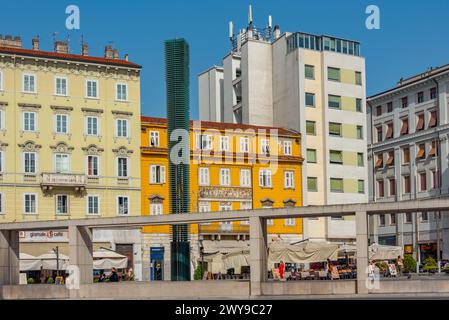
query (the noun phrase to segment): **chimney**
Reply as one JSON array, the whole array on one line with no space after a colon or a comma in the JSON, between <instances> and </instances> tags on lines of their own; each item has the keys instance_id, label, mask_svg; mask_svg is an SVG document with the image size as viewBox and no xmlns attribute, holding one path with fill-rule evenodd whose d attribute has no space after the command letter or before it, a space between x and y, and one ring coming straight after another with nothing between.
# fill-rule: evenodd
<instances>
[{"instance_id":1,"label":"chimney","mask_svg":"<svg viewBox=\"0 0 449 320\"><path fill-rule=\"evenodd\" d=\"M130 55L126 54L125 53L124 58L125 61L129 61L129 56Z\"/></svg>"},{"instance_id":2,"label":"chimney","mask_svg":"<svg viewBox=\"0 0 449 320\"><path fill-rule=\"evenodd\" d=\"M119 58L119 53L117 49L114 49L113 52L113 58L116 60L120 59Z\"/></svg>"},{"instance_id":3,"label":"chimney","mask_svg":"<svg viewBox=\"0 0 449 320\"><path fill-rule=\"evenodd\" d=\"M108 45L109 46L105 46L104 58L109 59L113 59L114 55L113 49L112 46Z\"/></svg>"},{"instance_id":4,"label":"chimney","mask_svg":"<svg viewBox=\"0 0 449 320\"><path fill-rule=\"evenodd\" d=\"M54 46L54 51L57 53L62 53L67 54L68 52L68 43L65 41L55 41Z\"/></svg>"},{"instance_id":5,"label":"chimney","mask_svg":"<svg viewBox=\"0 0 449 320\"><path fill-rule=\"evenodd\" d=\"M83 43L82 46L82 55L84 56L88 56L89 47L87 43Z\"/></svg>"},{"instance_id":6,"label":"chimney","mask_svg":"<svg viewBox=\"0 0 449 320\"><path fill-rule=\"evenodd\" d=\"M274 28L274 38L277 39L279 38L281 33L280 28L277 24Z\"/></svg>"},{"instance_id":7,"label":"chimney","mask_svg":"<svg viewBox=\"0 0 449 320\"><path fill-rule=\"evenodd\" d=\"M15 35L14 40L11 35L6 35L4 39L3 40L1 34L0 36L0 46L12 48L22 48L22 42L21 37L16 36Z\"/></svg>"},{"instance_id":8,"label":"chimney","mask_svg":"<svg viewBox=\"0 0 449 320\"><path fill-rule=\"evenodd\" d=\"M36 51L40 50L39 49L39 37L36 37L32 39L32 49Z\"/></svg>"}]
</instances>

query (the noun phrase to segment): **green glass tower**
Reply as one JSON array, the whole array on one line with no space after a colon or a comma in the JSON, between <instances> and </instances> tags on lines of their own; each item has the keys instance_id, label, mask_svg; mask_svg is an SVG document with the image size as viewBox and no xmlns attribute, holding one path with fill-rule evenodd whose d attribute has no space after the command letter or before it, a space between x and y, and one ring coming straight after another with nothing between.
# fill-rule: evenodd
<instances>
[{"instance_id":1,"label":"green glass tower","mask_svg":"<svg viewBox=\"0 0 449 320\"><path fill-rule=\"evenodd\" d=\"M166 93L167 99L167 111L169 146L169 179L170 201L170 214L184 214L189 212L190 206L190 190L189 185L190 177L189 162L190 158L189 141L189 56L189 44L183 39L165 40ZM189 225L174 225L171 229L172 242L171 243L171 281L190 281L190 256ZM185 147L183 150L175 147L181 144ZM179 134L179 132L185 132L186 134Z\"/></svg>"}]
</instances>

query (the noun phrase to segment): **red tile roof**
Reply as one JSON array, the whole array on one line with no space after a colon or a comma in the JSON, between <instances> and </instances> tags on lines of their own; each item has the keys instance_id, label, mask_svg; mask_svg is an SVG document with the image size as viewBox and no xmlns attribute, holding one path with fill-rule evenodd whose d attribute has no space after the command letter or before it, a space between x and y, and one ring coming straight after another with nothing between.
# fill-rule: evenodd
<instances>
[{"instance_id":1,"label":"red tile roof","mask_svg":"<svg viewBox=\"0 0 449 320\"><path fill-rule=\"evenodd\" d=\"M70 54L60 53L38 50L33 50L20 48L16 48L6 47L0 46L0 53L9 54L15 54L25 56L66 60L82 62L91 63L110 65L121 66L133 68L141 68L141 66L137 64L125 60L119 59L110 59L99 57L89 56L85 56L77 54Z\"/></svg>"},{"instance_id":2,"label":"red tile roof","mask_svg":"<svg viewBox=\"0 0 449 320\"><path fill-rule=\"evenodd\" d=\"M207 121L201 121L201 125L209 129L215 129L219 130L230 129L264 129L268 130L273 129L277 129L279 134L286 135L299 135L299 132L293 130L277 127L262 126L242 124L227 123ZM141 120L142 124L147 123L167 124L167 118L150 117L146 116L141 116ZM190 125L192 126L194 120L190 120Z\"/></svg>"}]
</instances>

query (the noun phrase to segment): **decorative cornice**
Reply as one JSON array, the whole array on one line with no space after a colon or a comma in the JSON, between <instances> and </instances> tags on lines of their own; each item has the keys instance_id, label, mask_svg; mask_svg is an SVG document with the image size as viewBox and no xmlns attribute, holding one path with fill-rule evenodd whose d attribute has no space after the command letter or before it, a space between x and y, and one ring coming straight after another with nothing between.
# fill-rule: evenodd
<instances>
[{"instance_id":1,"label":"decorative cornice","mask_svg":"<svg viewBox=\"0 0 449 320\"><path fill-rule=\"evenodd\" d=\"M274 202L275 201L269 198L264 198L259 201L261 202L263 206L273 206Z\"/></svg>"},{"instance_id":2,"label":"decorative cornice","mask_svg":"<svg viewBox=\"0 0 449 320\"><path fill-rule=\"evenodd\" d=\"M8 102L2 101L0 101L0 106L7 106L8 104Z\"/></svg>"},{"instance_id":3,"label":"decorative cornice","mask_svg":"<svg viewBox=\"0 0 449 320\"><path fill-rule=\"evenodd\" d=\"M125 146L122 146L117 149L113 149L112 151L117 155L115 156L122 157L129 157L133 152L132 150L128 150Z\"/></svg>"},{"instance_id":4,"label":"decorative cornice","mask_svg":"<svg viewBox=\"0 0 449 320\"><path fill-rule=\"evenodd\" d=\"M37 104L20 103L19 103L18 105L20 108L29 109L40 109L41 107L41 105Z\"/></svg>"},{"instance_id":5,"label":"decorative cornice","mask_svg":"<svg viewBox=\"0 0 449 320\"><path fill-rule=\"evenodd\" d=\"M54 105L50 106L51 109L55 111L73 111L73 107L65 106L57 106Z\"/></svg>"},{"instance_id":6,"label":"decorative cornice","mask_svg":"<svg viewBox=\"0 0 449 320\"><path fill-rule=\"evenodd\" d=\"M151 203L163 203L163 199L164 200L166 199L162 196L158 194L154 194L152 195L151 195L147 198L149 199Z\"/></svg>"},{"instance_id":7,"label":"decorative cornice","mask_svg":"<svg viewBox=\"0 0 449 320\"><path fill-rule=\"evenodd\" d=\"M99 148L98 146L94 144L90 144L89 146L85 147L82 148L86 155L97 155L101 154L104 150L103 148Z\"/></svg>"},{"instance_id":8,"label":"decorative cornice","mask_svg":"<svg viewBox=\"0 0 449 320\"><path fill-rule=\"evenodd\" d=\"M21 151L28 152L38 152L42 147L42 145L39 145L37 144L33 141L26 141L26 142L22 144L18 144L18 146L23 150Z\"/></svg>"},{"instance_id":9,"label":"decorative cornice","mask_svg":"<svg viewBox=\"0 0 449 320\"><path fill-rule=\"evenodd\" d=\"M113 110L111 111L114 116L126 116L130 117L134 115L133 114L132 112L122 111L117 110Z\"/></svg>"},{"instance_id":10,"label":"decorative cornice","mask_svg":"<svg viewBox=\"0 0 449 320\"><path fill-rule=\"evenodd\" d=\"M102 109L86 108L81 108L82 112L87 113L100 113L100 114L104 112Z\"/></svg>"},{"instance_id":11,"label":"decorative cornice","mask_svg":"<svg viewBox=\"0 0 449 320\"><path fill-rule=\"evenodd\" d=\"M68 144L64 142L60 142L56 145L52 146L49 147L53 150L54 153L71 153L74 149L74 147L68 145Z\"/></svg>"}]
</instances>

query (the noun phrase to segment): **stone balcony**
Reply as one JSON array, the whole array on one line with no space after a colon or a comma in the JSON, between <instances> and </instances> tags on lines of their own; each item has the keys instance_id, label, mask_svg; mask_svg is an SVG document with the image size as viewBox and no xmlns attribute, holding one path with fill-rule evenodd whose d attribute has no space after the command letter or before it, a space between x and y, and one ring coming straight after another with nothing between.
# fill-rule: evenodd
<instances>
[{"instance_id":1,"label":"stone balcony","mask_svg":"<svg viewBox=\"0 0 449 320\"><path fill-rule=\"evenodd\" d=\"M85 190L87 184L87 180L86 175L82 174L66 173L42 173L41 186L44 191L50 191L54 188L70 188L77 192L81 192Z\"/></svg>"},{"instance_id":2,"label":"stone balcony","mask_svg":"<svg viewBox=\"0 0 449 320\"><path fill-rule=\"evenodd\" d=\"M252 188L240 187L234 187L212 186L199 186L199 199L202 200L206 199L215 200L227 201L232 200L236 201L241 200L252 200Z\"/></svg>"}]
</instances>

